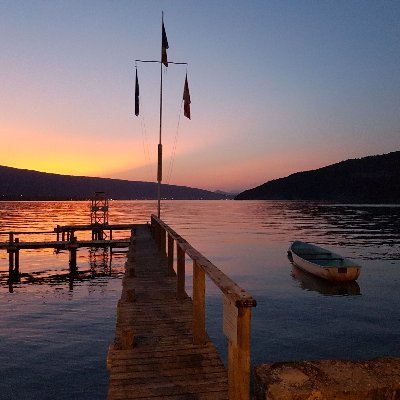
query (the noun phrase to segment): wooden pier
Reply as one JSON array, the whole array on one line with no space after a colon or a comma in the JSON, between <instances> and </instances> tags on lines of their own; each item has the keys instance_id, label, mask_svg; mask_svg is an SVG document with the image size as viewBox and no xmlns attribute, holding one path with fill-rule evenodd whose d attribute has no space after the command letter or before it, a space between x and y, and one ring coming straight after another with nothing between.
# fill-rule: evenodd
<instances>
[{"instance_id":1,"label":"wooden pier","mask_svg":"<svg viewBox=\"0 0 400 400\"><path fill-rule=\"evenodd\" d=\"M99 240L104 239L107 235L109 240L112 240L113 232L114 231L130 230L134 228L135 224L103 224L93 223L95 224L83 225L66 225L62 226L58 225L54 230L57 235L57 240L60 240L60 233L62 241L66 240L68 241L71 236L74 236L74 233L78 231L92 231L92 240ZM108 231L108 235L106 234Z\"/></svg>"},{"instance_id":2,"label":"wooden pier","mask_svg":"<svg viewBox=\"0 0 400 400\"><path fill-rule=\"evenodd\" d=\"M34 242L21 242L16 238L14 242L0 242L0 250L6 250L10 252L15 252L20 250L35 249L53 248L59 250L70 250L71 248L92 247L127 247L129 244L129 239L107 240L78 240L74 237L68 241L56 241Z\"/></svg>"},{"instance_id":3,"label":"wooden pier","mask_svg":"<svg viewBox=\"0 0 400 400\"><path fill-rule=\"evenodd\" d=\"M8 241L4 242L0 242L0 250L6 250L9 256L9 283L15 281L19 281L20 271L20 250L26 250L52 248L58 251L66 250L69 251L69 263L71 272L75 272L77 267L76 262L78 249L83 247L90 248L105 248L107 247L111 249L128 247L129 243L129 238L113 240L112 235L113 231L123 231L127 230L131 231L131 237L134 233L133 230L135 225L131 224L115 224L113 225L91 224L89 225L70 225L62 226L58 225L51 231L20 231L0 232L2 236L8 236ZM19 237L24 237L34 235L48 235L51 234L56 234L56 240L38 241L21 241ZM80 231L92 231L92 240L78 240L74 233Z\"/></svg>"},{"instance_id":4,"label":"wooden pier","mask_svg":"<svg viewBox=\"0 0 400 400\"><path fill-rule=\"evenodd\" d=\"M110 375L108 400L127 399L213 399L248 400L250 396L250 322L251 308L256 305L255 300L160 219L152 215L152 226L138 225L131 241L122 284L122 296L118 303L115 342L110 345L107 360ZM205 329L205 274L221 290L224 307L224 323L223 330L228 339L228 370L223 364ZM187 296L185 289L185 255L193 259L193 300ZM176 248L176 274L174 268L174 252Z\"/></svg>"}]
</instances>

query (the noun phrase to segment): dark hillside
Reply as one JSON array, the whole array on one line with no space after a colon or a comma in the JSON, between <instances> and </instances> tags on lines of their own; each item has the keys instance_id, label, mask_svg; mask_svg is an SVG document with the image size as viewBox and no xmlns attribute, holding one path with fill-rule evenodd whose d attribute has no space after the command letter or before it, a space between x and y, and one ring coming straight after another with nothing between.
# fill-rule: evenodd
<instances>
[{"instance_id":1,"label":"dark hillside","mask_svg":"<svg viewBox=\"0 0 400 400\"><path fill-rule=\"evenodd\" d=\"M60 175L13 168L10 167L0 166L0 199L5 200L70 200L87 199L92 197L95 191L103 191L107 192L110 198L123 200L136 199L156 199L157 195L157 184L152 182L130 181L114 179L89 177ZM222 199L227 198L223 195L204 190L182 186L168 185L162 185L162 197L170 199L183 199L187 200L198 199Z\"/></svg>"},{"instance_id":2,"label":"dark hillside","mask_svg":"<svg viewBox=\"0 0 400 400\"><path fill-rule=\"evenodd\" d=\"M384 155L370 156L359 159L352 159L318 169L304 172L299 172L286 177L267 182L255 188L240 193L235 199L239 200L254 199L305 200L316 200L358 203L400 203L400 150Z\"/></svg>"}]
</instances>

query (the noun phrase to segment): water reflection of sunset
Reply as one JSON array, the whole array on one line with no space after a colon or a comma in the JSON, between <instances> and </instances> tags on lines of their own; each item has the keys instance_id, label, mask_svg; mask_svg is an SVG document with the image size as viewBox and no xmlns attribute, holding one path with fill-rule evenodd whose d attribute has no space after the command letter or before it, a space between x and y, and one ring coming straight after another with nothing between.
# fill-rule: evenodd
<instances>
[{"instance_id":1,"label":"water reflection of sunset","mask_svg":"<svg viewBox=\"0 0 400 400\"><path fill-rule=\"evenodd\" d=\"M399 330L399 309L393 299L398 297L400 235L398 229L399 207L338 205L302 202L266 201L164 201L161 210L162 219L226 274L252 295L258 302L252 313L252 363L314 358L372 358L376 356L400 356L394 332ZM60 337L62 350L76 338L89 354L94 342L104 345L104 354L95 358L102 360L105 377L104 356L115 327L115 308L121 287L118 270L122 272L126 254L113 254L110 277L109 258L100 251L95 254L86 250L78 251L78 274L73 277L68 269L68 252L39 251L21 251L21 272L27 274L9 293L6 277L0 287L1 343L0 354L14 354L20 372L22 363L31 357L37 363L46 347L67 365L71 362L49 344L48 335L52 335L52 343ZM341 254L362 260L363 272L358 281L358 287L337 288L305 279L297 280L292 275L292 266L287 257L287 249L293 239L301 239L339 249ZM89 202L0 202L1 231L47 230L55 225L89 223ZM109 223L146 223L158 205L152 201L111 201ZM221 297L213 282L206 281L207 330L223 355L225 343L221 333ZM190 295L192 286L192 261L186 258L186 288ZM7 255L4 251L0 255L0 275L7 276ZM51 370L60 373L58 388L65 384L65 371L52 364ZM26 337L39 342L36 348L25 351ZM342 346L336 346L340 336ZM48 239L54 238L54 234L48 234ZM63 327L58 324L62 319Z\"/></svg>"}]
</instances>

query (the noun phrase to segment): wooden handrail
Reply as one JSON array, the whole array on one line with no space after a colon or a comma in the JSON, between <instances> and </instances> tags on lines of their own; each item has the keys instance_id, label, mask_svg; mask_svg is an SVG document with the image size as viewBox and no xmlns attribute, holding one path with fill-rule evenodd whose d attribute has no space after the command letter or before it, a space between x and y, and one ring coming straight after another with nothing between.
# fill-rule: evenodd
<instances>
[{"instance_id":1,"label":"wooden handrail","mask_svg":"<svg viewBox=\"0 0 400 400\"><path fill-rule=\"evenodd\" d=\"M237 307L256 307L256 300L248 293L238 285L230 278L226 275L210 261L192 246L181 236L164 222L156 216L152 214L152 219L160 225L176 242L179 247L194 261L204 270L207 275L214 283L231 301L235 303Z\"/></svg>"},{"instance_id":2,"label":"wooden handrail","mask_svg":"<svg viewBox=\"0 0 400 400\"><path fill-rule=\"evenodd\" d=\"M168 275L173 271L174 240L176 242L177 262L177 300L184 301L187 296L185 290L185 254L193 260L193 343L199 345L206 343L205 318L205 275L207 275L223 294L223 331L228 340L228 395L230 400L250 400L250 348L251 326L251 308L256 306L255 299L225 274L157 216L151 215L151 231L161 253L168 258ZM165 243L168 235L168 246ZM168 253L164 253L168 247Z\"/></svg>"}]
</instances>

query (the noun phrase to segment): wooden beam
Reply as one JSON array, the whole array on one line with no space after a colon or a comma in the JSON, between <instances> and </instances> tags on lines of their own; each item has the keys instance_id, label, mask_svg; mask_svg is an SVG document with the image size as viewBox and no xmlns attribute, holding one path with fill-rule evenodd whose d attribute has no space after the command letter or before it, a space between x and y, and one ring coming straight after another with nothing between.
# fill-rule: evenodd
<instances>
[{"instance_id":1,"label":"wooden beam","mask_svg":"<svg viewBox=\"0 0 400 400\"><path fill-rule=\"evenodd\" d=\"M48 242L14 242L11 244L8 242L4 243L0 243L0 249L6 250L27 249L54 248L62 250L68 249L69 243L71 242L61 241L50 241ZM80 240L73 243L78 247L128 247L131 239L125 238L127 239L107 240Z\"/></svg>"},{"instance_id":2,"label":"wooden beam","mask_svg":"<svg viewBox=\"0 0 400 400\"><path fill-rule=\"evenodd\" d=\"M251 308L245 307L241 307L238 309L237 330L237 345L228 340L228 384L229 400L250 400L250 337L251 315Z\"/></svg>"},{"instance_id":3,"label":"wooden beam","mask_svg":"<svg viewBox=\"0 0 400 400\"><path fill-rule=\"evenodd\" d=\"M198 265L196 261L193 261L193 343L202 345L206 343L205 311L205 273L203 269Z\"/></svg>"}]
</instances>

